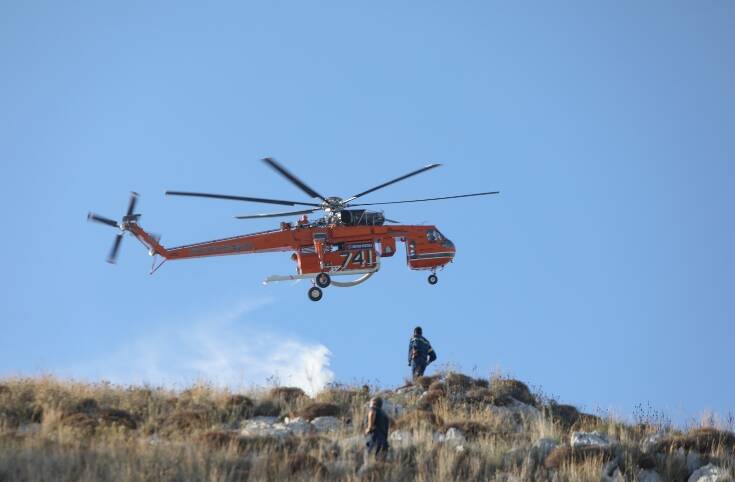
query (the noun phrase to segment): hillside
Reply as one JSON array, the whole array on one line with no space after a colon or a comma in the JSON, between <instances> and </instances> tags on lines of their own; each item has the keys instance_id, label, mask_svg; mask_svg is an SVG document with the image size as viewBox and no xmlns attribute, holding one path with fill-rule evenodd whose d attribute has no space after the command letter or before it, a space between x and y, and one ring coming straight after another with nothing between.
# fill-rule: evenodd
<instances>
[{"instance_id":1,"label":"hillside","mask_svg":"<svg viewBox=\"0 0 735 482\"><path fill-rule=\"evenodd\" d=\"M675 430L655 414L640 414L636 424L592 415L531 392L523 382L506 378L476 379L453 372L420 379L416 385L387 391L369 387L332 386L311 399L298 388L278 387L247 393L234 393L200 384L178 392L160 388L86 384L49 378L0 379L0 481L50 480L69 481L134 481L347 480L443 481L447 480L650 481L699 481L730 480L735 464L735 434L709 426ZM384 408L393 420L390 453L386 462L365 461L363 431L368 399L377 393L385 400Z\"/></svg>"}]
</instances>

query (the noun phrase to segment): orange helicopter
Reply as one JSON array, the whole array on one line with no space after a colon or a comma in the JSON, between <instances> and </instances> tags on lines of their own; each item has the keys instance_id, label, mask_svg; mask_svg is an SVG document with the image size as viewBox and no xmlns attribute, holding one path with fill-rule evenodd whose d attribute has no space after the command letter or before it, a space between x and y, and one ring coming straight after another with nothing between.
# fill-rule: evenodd
<instances>
[{"instance_id":1,"label":"orange helicopter","mask_svg":"<svg viewBox=\"0 0 735 482\"><path fill-rule=\"evenodd\" d=\"M282 222L278 229L170 248L166 248L159 243L160 238L145 231L138 223L141 214L134 214L138 193L132 192L127 212L120 222L90 212L87 220L111 226L119 229L107 261L115 264L123 236L127 231L140 241L154 258L151 275L168 260L283 251L293 251L291 258L297 263L297 275L275 275L265 278L264 284L280 281L303 279L313 280L307 294L310 300L319 301L323 295L322 289L329 286L352 287L364 282L380 269L380 260L396 255L396 239L405 243L407 263L411 270L429 270L428 282L433 285L438 281L437 270L452 262L456 251L455 245L433 225L404 225L386 218L379 212L350 208L368 206L422 202L497 194L498 191L399 201L368 203L353 203L356 199L385 187L440 166L440 164L431 164L345 199L337 197L325 197L315 191L273 159L265 157L264 162L318 202L302 202L239 196L177 191L167 191L166 195L199 197L292 206L308 206L304 210L285 212L236 216L237 219L255 219L301 215L297 223ZM307 215L321 211L325 216L311 222ZM350 281L336 281L333 276L358 276ZM163 259L157 264L156 256Z\"/></svg>"}]
</instances>

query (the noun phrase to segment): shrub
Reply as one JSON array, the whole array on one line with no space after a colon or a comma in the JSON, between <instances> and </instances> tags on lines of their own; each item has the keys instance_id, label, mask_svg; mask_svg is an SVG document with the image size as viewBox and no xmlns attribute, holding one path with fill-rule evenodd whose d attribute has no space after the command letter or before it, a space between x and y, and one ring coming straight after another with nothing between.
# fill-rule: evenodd
<instances>
[{"instance_id":1,"label":"shrub","mask_svg":"<svg viewBox=\"0 0 735 482\"><path fill-rule=\"evenodd\" d=\"M702 453L706 453L721 447L731 449L735 446L735 435L731 432L718 430L714 428L696 428L683 435L677 435L669 437L661 441L655 446L654 451L659 452L668 452L680 448L687 450L696 450Z\"/></svg>"},{"instance_id":2,"label":"shrub","mask_svg":"<svg viewBox=\"0 0 735 482\"><path fill-rule=\"evenodd\" d=\"M568 430L575 424L576 424L580 417L580 413L574 406L568 405L552 404L547 407L548 413L554 422L559 423L563 430Z\"/></svg>"},{"instance_id":3,"label":"shrub","mask_svg":"<svg viewBox=\"0 0 735 482\"><path fill-rule=\"evenodd\" d=\"M489 400L496 405L507 405L510 401L510 397L523 403L536 406L536 401L534 397L531 393L527 385L517 380L505 378L493 378L489 385L490 395Z\"/></svg>"},{"instance_id":4,"label":"shrub","mask_svg":"<svg viewBox=\"0 0 735 482\"><path fill-rule=\"evenodd\" d=\"M456 420L458 421L453 421L444 425L444 429L455 428L459 430L468 438L475 438L489 434L493 431L489 425L479 422L468 420Z\"/></svg>"},{"instance_id":5,"label":"shrub","mask_svg":"<svg viewBox=\"0 0 735 482\"><path fill-rule=\"evenodd\" d=\"M60 425L68 428L82 432L86 436L92 435L95 431L99 424L95 417L87 413L80 412L66 414L60 418Z\"/></svg>"},{"instance_id":6,"label":"shrub","mask_svg":"<svg viewBox=\"0 0 735 482\"><path fill-rule=\"evenodd\" d=\"M574 449L569 446L561 446L555 448L547 457L544 463L547 468L558 469L567 464L575 465L591 459L595 459L603 463L612 459L614 455L614 449L610 447L600 447L594 446L575 448Z\"/></svg>"},{"instance_id":7,"label":"shrub","mask_svg":"<svg viewBox=\"0 0 735 482\"><path fill-rule=\"evenodd\" d=\"M276 387L271 389L269 393L269 398L274 399L278 399L282 400L287 403L291 403L295 402L301 398L307 397L305 393L302 389L295 387Z\"/></svg>"},{"instance_id":8,"label":"shrub","mask_svg":"<svg viewBox=\"0 0 735 482\"><path fill-rule=\"evenodd\" d=\"M138 424L134 417L129 413L123 410L115 409L103 409L98 412L98 417L101 424L120 427L130 430L134 430L138 428Z\"/></svg>"},{"instance_id":9,"label":"shrub","mask_svg":"<svg viewBox=\"0 0 735 482\"><path fill-rule=\"evenodd\" d=\"M266 399L259 402L255 407L253 413L254 416L270 416L279 417L282 410L281 405L270 399Z\"/></svg>"},{"instance_id":10,"label":"shrub","mask_svg":"<svg viewBox=\"0 0 735 482\"><path fill-rule=\"evenodd\" d=\"M448 390L452 392L459 393L463 393L470 389L471 387L475 386L475 381L470 377L466 375L452 372L446 375L444 382Z\"/></svg>"},{"instance_id":11,"label":"shrub","mask_svg":"<svg viewBox=\"0 0 735 482\"><path fill-rule=\"evenodd\" d=\"M407 413L398 419L392 424L392 428L396 430L403 429L419 429L421 428L434 429L440 428L444 425L443 420L432 412L423 410L415 410Z\"/></svg>"},{"instance_id":12,"label":"shrub","mask_svg":"<svg viewBox=\"0 0 735 482\"><path fill-rule=\"evenodd\" d=\"M296 415L310 421L317 417L330 416L340 416L342 413L342 409L338 406L334 404L317 402L309 405L300 410Z\"/></svg>"},{"instance_id":13,"label":"shrub","mask_svg":"<svg viewBox=\"0 0 735 482\"><path fill-rule=\"evenodd\" d=\"M196 409L194 410L180 410L173 413L164 421L164 428L166 432L171 432L178 431L186 433L207 428L210 424L207 410Z\"/></svg>"},{"instance_id":14,"label":"shrub","mask_svg":"<svg viewBox=\"0 0 735 482\"><path fill-rule=\"evenodd\" d=\"M431 376L423 376L419 377L415 380L414 380L413 384L420 387L424 390L428 390L431 384L441 379L441 375L433 375Z\"/></svg>"},{"instance_id":15,"label":"shrub","mask_svg":"<svg viewBox=\"0 0 735 482\"><path fill-rule=\"evenodd\" d=\"M226 418L233 418L237 420L250 417L254 411L254 402L249 398L243 395L230 395L225 402Z\"/></svg>"}]
</instances>

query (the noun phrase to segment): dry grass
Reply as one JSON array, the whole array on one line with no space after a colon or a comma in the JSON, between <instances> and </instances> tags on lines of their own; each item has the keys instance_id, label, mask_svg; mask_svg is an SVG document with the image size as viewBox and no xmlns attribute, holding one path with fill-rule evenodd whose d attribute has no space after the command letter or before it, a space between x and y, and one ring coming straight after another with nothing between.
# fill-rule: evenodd
<instances>
[{"instance_id":1,"label":"dry grass","mask_svg":"<svg viewBox=\"0 0 735 482\"><path fill-rule=\"evenodd\" d=\"M421 378L415 383L427 393L405 393L380 392L386 398L405 407L405 413L396 419L391 429L412 433L410 443L395 443L384 463L366 462L362 435L366 401L376 393L367 387L331 386L312 399L295 387L282 387L247 393L234 393L200 384L178 392L156 387L121 387L105 383L87 384L45 378L1 380L0 385L0 482L34 480L85 481L212 481L279 480L409 481L520 480L599 481L604 463L614 459L626 480L635 480L639 468L654 469L666 480L686 480L691 472L686 466L686 452L695 451L704 463L711 462L728 469L733 466L735 434L706 427L670 433L645 454L641 447L655 429L644 423L630 425L611 417L605 419L580 413L575 407L542 402L520 381L497 377L484 380L453 373ZM244 435L239 429L248 418L261 415L281 417L297 415L309 420L322 416L338 416L344 423L338 431L288 436ZM618 442L608 449L571 449L568 445L570 430L599 430ZM505 412L513 407L512 399L537 406L542 416L519 422ZM460 445L436 442L436 435L450 428L460 429L468 440ZM531 444L545 436L560 445L547 456L538 454Z\"/></svg>"}]
</instances>

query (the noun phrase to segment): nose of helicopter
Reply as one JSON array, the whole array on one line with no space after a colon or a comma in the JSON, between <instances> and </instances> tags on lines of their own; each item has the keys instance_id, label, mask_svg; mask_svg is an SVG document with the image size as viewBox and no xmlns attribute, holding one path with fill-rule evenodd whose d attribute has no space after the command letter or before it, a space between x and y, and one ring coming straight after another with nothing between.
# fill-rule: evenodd
<instances>
[{"instance_id":1,"label":"nose of helicopter","mask_svg":"<svg viewBox=\"0 0 735 482\"><path fill-rule=\"evenodd\" d=\"M446 238L445 238L442 243L443 245L446 249L448 253L450 253L451 258L454 258L456 252L456 248L454 244L450 239Z\"/></svg>"}]
</instances>

